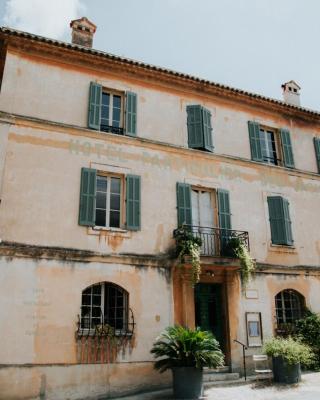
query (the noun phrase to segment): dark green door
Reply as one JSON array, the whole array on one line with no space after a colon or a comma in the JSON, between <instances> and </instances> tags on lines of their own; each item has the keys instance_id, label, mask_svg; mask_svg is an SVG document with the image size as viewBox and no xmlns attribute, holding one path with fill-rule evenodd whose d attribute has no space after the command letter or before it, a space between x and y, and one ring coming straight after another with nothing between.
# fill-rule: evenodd
<instances>
[{"instance_id":1,"label":"dark green door","mask_svg":"<svg viewBox=\"0 0 320 400\"><path fill-rule=\"evenodd\" d=\"M222 285L218 284L212 284L198 283L195 288L195 320L196 326L204 330L211 331L220 344L222 350L225 350L223 316L222 289Z\"/></svg>"}]
</instances>

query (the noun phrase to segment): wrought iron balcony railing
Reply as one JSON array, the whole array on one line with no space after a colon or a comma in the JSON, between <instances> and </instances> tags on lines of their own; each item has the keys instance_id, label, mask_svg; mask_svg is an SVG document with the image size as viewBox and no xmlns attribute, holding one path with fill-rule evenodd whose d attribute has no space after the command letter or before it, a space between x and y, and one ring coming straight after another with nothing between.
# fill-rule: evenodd
<instances>
[{"instance_id":1,"label":"wrought iron balcony railing","mask_svg":"<svg viewBox=\"0 0 320 400\"><path fill-rule=\"evenodd\" d=\"M183 227L178 229L184 229L190 232L193 236L201 239L201 256L213 256L232 257L236 257L235 250L240 242L244 244L249 251L249 235L247 231L243 231L226 229L207 227L188 225L183 225Z\"/></svg>"}]
</instances>

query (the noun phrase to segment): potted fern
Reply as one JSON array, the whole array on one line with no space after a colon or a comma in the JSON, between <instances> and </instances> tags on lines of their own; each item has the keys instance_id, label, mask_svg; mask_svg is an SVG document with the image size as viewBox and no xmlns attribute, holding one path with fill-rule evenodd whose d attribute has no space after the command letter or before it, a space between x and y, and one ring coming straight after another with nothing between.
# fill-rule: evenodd
<instances>
[{"instance_id":1,"label":"potted fern","mask_svg":"<svg viewBox=\"0 0 320 400\"><path fill-rule=\"evenodd\" d=\"M173 386L174 398L179 399L197 399L202 396L203 386L203 367L216 368L223 365L224 361L224 356L217 341L210 332L202 331L198 328L194 330L180 326L173 326L167 328L157 339L153 346L151 352L157 360L154 365L155 369L159 370L161 373L169 369L172 369L173 379Z\"/></svg>"}]
</instances>

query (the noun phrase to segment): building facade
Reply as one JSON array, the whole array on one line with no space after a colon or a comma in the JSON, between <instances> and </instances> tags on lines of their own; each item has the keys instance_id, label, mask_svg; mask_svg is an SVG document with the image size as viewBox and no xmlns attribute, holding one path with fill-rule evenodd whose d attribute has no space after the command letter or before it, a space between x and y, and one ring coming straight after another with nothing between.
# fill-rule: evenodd
<instances>
[{"instance_id":1,"label":"building facade","mask_svg":"<svg viewBox=\"0 0 320 400\"><path fill-rule=\"evenodd\" d=\"M211 330L219 340L231 371L239 371L242 364L242 349L235 339L248 345L247 357L260 352L263 339L287 329L301 316L305 306L319 313L320 269L319 205L320 185L320 113L299 106L299 87L293 80L283 86L285 101L274 100L182 74L94 50L90 47L96 27L85 19L72 22L73 44L65 43L1 27L0 158L0 254L1 300L0 399L77 399L129 393L170 383L170 374L161 375L154 371L150 351L153 341L164 328L175 323ZM189 259L182 268L174 254L174 229L185 223L202 239L200 284L191 287ZM231 237L243 238L256 262L256 272L253 280L245 287L241 284L239 260L222 250Z\"/></svg>"}]
</instances>

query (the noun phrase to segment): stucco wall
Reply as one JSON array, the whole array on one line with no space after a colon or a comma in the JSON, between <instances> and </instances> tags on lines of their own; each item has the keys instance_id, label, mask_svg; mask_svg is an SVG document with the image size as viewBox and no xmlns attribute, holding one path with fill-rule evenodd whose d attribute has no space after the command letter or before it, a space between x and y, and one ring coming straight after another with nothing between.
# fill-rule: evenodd
<instances>
[{"instance_id":1,"label":"stucco wall","mask_svg":"<svg viewBox=\"0 0 320 400\"><path fill-rule=\"evenodd\" d=\"M7 56L0 98L0 110L78 126L87 127L89 85L92 80L98 82L106 88L117 90L124 92L128 90L136 92L138 96L137 125L137 135L141 137L182 146L187 146L186 106L190 104L201 104L211 110L215 151L219 154L227 154L250 159L250 149L247 124L248 120L255 120L263 124L277 129L286 127L291 131L296 168L300 169L317 172L316 162L312 139L316 135L320 135L320 127L287 118L277 113L266 112L242 104L211 97L190 93L170 87L137 79L133 80L126 77L113 75L107 71L96 71L73 65L32 56L17 54L11 51Z\"/></svg>"},{"instance_id":2,"label":"stucco wall","mask_svg":"<svg viewBox=\"0 0 320 400\"><path fill-rule=\"evenodd\" d=\"M320 215L316 212L319 202L320 180L312 176L256 163L232 160L199 151L174 149L163 146L147 144L135 139L119 137L117 135L96 133L94 137L80 138L75 136L76 132L53 127L45 129L39 127L11 126L8 140L0 219L1 238L5 240L42 245L70 247L93 250L109 253L121 252L143 254L165 253L173 244L172 233L177 224L176 197L176 182L184 182L210 189L224 188L230 191L230 199L233 229L249 231L252 256L260 262L285 265L318 265L320 261L320 244L317 227L320 223ZM78 225L78 216L81 167L91 167L103 171L124 174L133 173L141 176L142 193L141 206L141 232L112 233L104 231L94 231ZM295 249L270 245L270 231L267 201L268 195L281 195L289 200Z\"/></svg>"}]
</instances>

